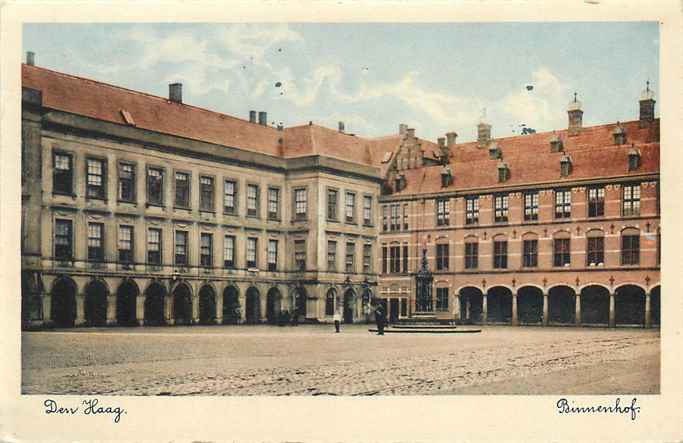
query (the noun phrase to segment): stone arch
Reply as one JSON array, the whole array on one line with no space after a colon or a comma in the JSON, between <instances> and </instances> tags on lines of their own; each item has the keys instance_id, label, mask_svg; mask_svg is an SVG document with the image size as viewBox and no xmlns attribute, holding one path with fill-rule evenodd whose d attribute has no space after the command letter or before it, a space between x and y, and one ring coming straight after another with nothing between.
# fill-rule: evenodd
<instances>
[{"instance_id":1,"label":"stone arch","mask_svg":"<svg viewBox=\"0 0 683 443\"><path fill-rule=\"evenodd\" d=\"M645 314L646 294L645 290L642 286L633 284L623 284L615 289L615 325L645 325Z\"/></svg>"},{"instance_id":2,"label":"stone arch","mask_svg":"<svg viewBox=\"0 0 683 443\"><path fill-rule=\"evenodd\" d=\"M65 276L59 276L53 283L51 291L51 309L50 316L56 327L74 327L76 316L76 302L77 286L75 282L72 278Z\"/></svg>"},{"instance_id":3,"label":"stone arch","mask_svg":"<svg viewBox=\"0 0 683 443\"><path fill-rule=\"evenodd\" d=\"M487 291L487 321L495 323L511 323L512 317L512 291L509 287L502 285L496 285L491 287Z\"/></svg>"},{"instance_id":4,"label":"stone arch","mask_svg":"<svg viewBox=\"0 0 683 443\"><path fill-rule=\"evenodd\" d=\"M524 240L538 240L539 238L539 234L533 231L526 231L521 235L521 239Z\"/></svg>"},{"instance_id":5,"label":"stone arch","mask_svg":"<svg viewBox=\"0 0 683 443\"><path fill-rule=\"evenodd\" d=\"M84 291L85 296L84 305L84 311L86 323L89 326L106 326L107 310L107 299L109 292L106 282L100 279L93 279L85 286Z\"/></svg>"},{"instance_id":6,"label":"stone arch","mask_svg":"<svg viewBox=\"0 0 683 443\"><path fill-rule=\"evenodd\" d=\"M166 324L164 308L166 295L166 287L157 281L152 281L144 292L145 301L144 302L144 324L147 325L158 326Z\"/></svg>"},{"instance_id":7,"label":"stone arch","mask_svg":"<svg viewBox=\"0 0 683 443\"><path fill-rule=\"evenodd\" d=\"M174 324L179 325L191 325L193 316L192 313L192 288L188 283L180 282L174 287L172 294L172 315L174 320Z\"/></svg>"},{"instance_id":8,"label":"stone arch","mask_svg":"<svg viewBox=\"0 0 683 443\"><path fill-rule=\"evenodd\" d=\"M239 323L241 316L241 312L239 297L239 288L231 283L223 289L223 324L235 324Z\"/></svg>"},{"instance_id":9,"label":"stone arch","mask_svg":"<svg viewBox=\"0 0 683 443\"><path fill-rule=\"evenodd\" d=\"M353 323L355 316L355 306L356 296L355 292L351 287L345 291L343 301L343 319L344 323Z\"/></svg>"},{"instance_id":10,"label":"stone arch","mask_svg":"<svg viewBox=\"0 0 683 443\"><path fill-rule=\"evenodd\" d=\"M139 288L135 281L131 279L124 279L120 284L117 290L116 297L116 319L118 325L127 326L137 325L137 298L139 295Z\"/></svg>"},{"instance_id":11,"label":"stone arch","mask_svg":"<svg viewBox=\"0 0 683 443\"><path fill-rule=\"evenodd\" d=\"M608 325L609 321L609 303L610 291L606 286L596 283L583 286L580 291L581 324Z\"/></svg>"},{"instance_id":12,"label":"stone arch","mask_svg":"<svg viewBox=\"0 0 683 443\"><path fill-rule=\"evenodd\" d=\"M652 288L650 293L651 301L651 324L657 326L661 324L661 285L657 285Z\"/></svg>"},{"instance_id":13,"label":"stone arch","mask_svg":"<svg viewBox=\"0 0 683 443\"><path fill-rule=\"evenodd\" d=\"M267 293L267 297L266 316L268 323L273 324L277 324L282 308L282 295L280 291L277 287L271 287Z\"/></svg>"},{"instance_id":14,"label":"stone arch","mask_svg":"<svg viewBox=\"0 0 683 443\"><path fill-rule=\"evenodd\" d=\"M519 324L538 324L543 322L543 290L539 287L535 285L525 285L518 288L517 293L518 317Z\"/></svg>"},{"instance_id":15,"label":"stone arch","mask_svg":"<svg viewBox=\"0 0 683 443\"><path fill-rule=\"evenodd\" d=\"M260 322L261 309L260 306L260 293L258 289L254 286L250 286L246 292L246 307L245 305L246 313L246 323L251 324L256 324Z\"/></svg>"},{"instance_id":16,"label":"stone arch","mask_svg":"<svg viewBox=\"0 0 683 443\"><path fill-rule=\"evenodd\" d=\"M212 284L205 283L199 290L199 320L200 324L214 324L217 316L216 305L216 291Z\"/></svg>"},{"instance_id":17,"label":"stone arch","mask_svg":"<svg viewBox=\"0 0 683 443\"><path fill-rule=\"evenodd\" d=\"M482 321L483 305L484 292L480 288L473 286L464 286L459 288L457 292L460 298L460 317L462 322L467 323L479 323Z\"/></svg>"},{"instance_id":18,"label":"stone arch","mask_svg":"<svg viewBox=\"0 0 683 443\"><path fill-rule=\"evenodd\" d=\"M574 288L569 286L560 284L549 288L548 293L548 318L548 323L565 324L574 324L576 320L576 294Z\"/></svg>"},{"instance_id":19,"label":"stone arch","mask_svg":"<svg viewBox=\"0 0 683 443\"><path fill-rule=\"evenodd\" d=\"M336 310L337 298L336 290L333 286L327 290L325 301L325 316L333 316Z\"/></svg>"}]
</instances>

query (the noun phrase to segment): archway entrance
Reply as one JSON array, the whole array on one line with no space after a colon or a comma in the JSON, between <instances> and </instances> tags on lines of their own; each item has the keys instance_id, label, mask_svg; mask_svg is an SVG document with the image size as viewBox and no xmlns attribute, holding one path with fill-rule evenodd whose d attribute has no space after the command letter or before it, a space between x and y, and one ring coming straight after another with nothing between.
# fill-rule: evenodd
<instances>
[{"instance_id":1,"label":"archway entrance","mask_svg":"<svg viewBox=\"0 0 683 443\"><path fill-rule=\"evenodd\" d=\"M336 305L336 292L334 288L330 288L326 294L325 305L325 315L328 317L333 317L337 308Z\"/></svg>"},{"instance_id":2,"label":"archway entrance","mask_svg":"<svg viewBox=\"0 0 683 443\"><path fill-rule=\"evenodd\" d=\"M571 324L575 323L576 311L576 296L574 291L571 287L565 286L557 286L549 289L549 322L560 324Z\"/></svg>"},{"instance_id":3,"label":"archway entrance","mask_svg":"<svg viewBox=\"0 0 683 443\"><path fill-rule=\"evenodd\" d=\"M511 323L512 317L512 293L508 288L497 286L489 289L487 295L487 313L488 311L487 321L497 323Z\"/></svg>"},{"instance_id":4,"label":"archway entrance","mask_svg":"<svg viewBox=\"0 0 683 443\"><path fill-rule=\"evenodd\" d=\"M518 319L520 324L542 324L543 320L543 293L541 289L531 286L526 286L518 289L517 295L518 311Z\"/></svg>"},{"instance_id":5,"label":"archway entrance","mask_svg":"<svg viewBox=\"0 0 683 443\"><path fill-rule=\"evenodd\" d=\"M303 287L298 287L300 288L295 289L295 305L296 309L293 315L297 315L299 320L302 321L306 319L307 315L307 308L306 304L307 294Z\"/></svg>"},{"instance_id":6,"label":"archway entrance","mask_svg":"<svg viewBox=\"0 0 683 443\"><path fill-rule=\"evenodd\" d=\"M354 319L355 303L355 294L352 289L348 289L344 294L343 307L343 315L344 323L353 323Z\"/></svg>"},{"instance_id":7,"label":"archway entrance","mask_svg":"<svg viewBox=\"0 0 683 443\"><path fill-rule=\"evenodd\" d=\"M271 324L276 324L278 321L281 309L281 294L279 290L274 287L269 290L267 294L267 310L266 314L267 318L267 322Z\"/></svg>"},{"instance_id":8,"label":"archway entrance","mask_svg":"<svg viewBox=\"0 0 683 443\"><path fill-rule=\"evenodd\" d=\"M166 293L165 287L156 281L149 286L145 292L144 317L144 325L157 326L165 324L164 307L164 300Z\"/></svg>"},{"instance_id":9,"label":"archway entrance","mask_svg":"<svg viewBox=\"0 0 683 443\"><path fill-rule=\"evenodd\" d=\"M179 325L189 325L192 321L192 296L190 288L185 283L179 283L173 291L173 314L174 324Z\"/></svg>"},{"instance_id":10,"label":"archway entrance","mask_svg":"<svg viewBox=\"0 0 683 443\"><path fill-rule=\"evenodd\" d=\"M580 297L581 313L581 323L589 325L603 325L607 326L609 323L609 292L607 288L597 285L590 285L582 289Z\"/></svg>"},{"instance_id":11,"label":"archway entrance","mask_svg":"<svg viewBox=\"0 0 683 443\"><path fill-rule=\"evenodd\" d=\"M52 320L57 327L73 327L75 322L76 314L76 285L74 281L67 277L61 277L54 284L51 295L51 310L50 314Z\"/></svg>"},{"instance_id":12,"label":"archway entrance","mask_svg":"<svg viewBox=\"0 0 683 443\"><path fill-rule=\"evenodd\" d=\"M120 285L117 291L116 298L116 317L118 325L131 326L137 325L136 301L139 293L138 287L133 280L124 280Z\"/></svg>"},{"instance_id":13,"label":"archway entrance","mask_svg":"<svg viewBox=\"0 0 683 443\"><path fill-rule=\"evenodd\" d=\"M645 291L640 287L633 285L625 285L616 289L615 294L615 321L616 325L644 325L645 321Z\"/></svg>"},{"instance_id":14,"label":"archway entrance","mask_svg":"<svg viewBox=\"0 0 683 443\"><path fill-rule=\"evenodd\" d=\"M660 285L651 290L651 324L659 326L661 323L661 312Z\"/></svg>"},{"instance_id":15,"label":"archway entrance","mask_svg":"<svg viewBox=\"0 0 683 443\"><path fill-rule=\"evenodd\" d=\"M467 287L460 289L460 317L463 323L479 323L482 321L483 303L483 295L482 291L475 287Z\"/></svg>"},{"instance_id":16,"label":"archway entrance","mask_svg":"<svg viewBox=\"0 0 683 443\"><path fill-rule=\"evenodd\" d=\"M107 301L107 289L104 283L98 280L93 280L85 287L85 302L84 311L86 323L89 326L102 326L106 325Z\"/></svg>"},{"instance_id":17,"label":"archway entrance","mask_svg":"<svg viewBox=\"0 0 683 443\"><path fill-rule=\"evenodd\" d=\"M259 323L260 319L260 295L258 291L255 287L251 287L247 290L246 297L246 323L251 324L255 324Z\"/></svg>"},{"instance_id":18,"label":"archway entrance","mask_svg":"<svg viewBox=\"0 0 683 443\"><path fill-rule=\"evenodd\" d=\"M223 296L223 324L237 324L240 319L240 313L239 294L237 288L233 286L229 286L224 289Z\"/></svg>"},{"instance_id":19,"label":"archway entrance","mask_svg":"<svg viewBox=\"0 0 683 443\"><path fill-rule=\"evenodd\" d=\"M199 322L202 324L214 324L216 317L216 298L214 290L210 285L206 284L200 289L199 296Z\"/></svg>"}]
</instances>

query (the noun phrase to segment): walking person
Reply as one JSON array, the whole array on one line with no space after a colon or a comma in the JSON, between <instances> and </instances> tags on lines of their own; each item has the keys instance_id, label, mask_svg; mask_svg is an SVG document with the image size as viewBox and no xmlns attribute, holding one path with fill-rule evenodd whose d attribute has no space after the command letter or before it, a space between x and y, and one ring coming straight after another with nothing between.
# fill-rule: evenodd
<instances>
[{"instance_id":1,"label":"walking person","mask_svg":"<svg viewBox=\"0 0 683 443\"><path fill-rule=\"evenodd\" d=\"M333 317L334 321L335 329L336 333L339 333L340 331L341 318L341 314L339 309L336 309Z\"/></svg>"},{"instance_id":2,"label":"walking person","mask_svg":"<svg viewBox=\"0 0 683 443\"><path fill-rule=\"evenodd\" d=\"M375 311L375 317L377 326L378 334L376 335L384 335L384 320L385 322L384 314L384 310L381 304L379 305L378 305Z\"/></svg>"}]
</instances>

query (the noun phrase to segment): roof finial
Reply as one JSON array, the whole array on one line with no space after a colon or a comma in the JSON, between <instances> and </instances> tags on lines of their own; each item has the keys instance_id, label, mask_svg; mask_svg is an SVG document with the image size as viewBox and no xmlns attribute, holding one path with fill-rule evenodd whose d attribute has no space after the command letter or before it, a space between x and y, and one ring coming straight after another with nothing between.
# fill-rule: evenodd
<instances>
[{"instance_id":1,"label":"roof finial","mask_svg":"<svg viewBox=\"0 0 683 443\"><path fill-rule=\"evenodd\" d=\"M648 80L646 82L646 91L650 91L649 86L650 82L648 77Z\"/></svg>"},{"instance_id":2,"label":"roof finial","mask_svg":"<svg viewBox=\"0 0 683 443\"><path fill-rule=\"evenodd\" d=\"M577 102L577 93L575 90L574 95L574 102Z\"/></svg>"}]
</instances>

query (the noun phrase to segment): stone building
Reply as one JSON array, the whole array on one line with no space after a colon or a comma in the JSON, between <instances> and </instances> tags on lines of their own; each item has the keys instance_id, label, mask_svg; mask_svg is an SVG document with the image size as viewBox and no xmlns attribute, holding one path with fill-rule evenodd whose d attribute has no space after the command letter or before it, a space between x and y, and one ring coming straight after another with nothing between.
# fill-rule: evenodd
<instances>
[{"instance_id":1,"label":"stone building","mask_svg":"<svg viewBox=\"0 0 683 443\"><path fill-rule=\"evenodd\" d=\"M575 97L568 107L568 127L561 130L493 139L491 125L482 121L478 126L478 141L458 144L454 132L439 140L438 149L421 148L409 131L392 159L388 160L384 194L380 199L382 214L380 238L381 257L380 296L386 300L391 318L423 316L478 323L604 325L657 325L660 318L659 123L654 114L655 98L648 85L639 100L640 116L638 120L591 127L582 127L583 106Z\"/></svg>"},{"instance_id":2,"label":"stone building","mask_svg":"<svg viewBox=\"0 0 683 443\"><path fill-rule=\"evenodd\" d=\"M493 139L491 125L480 123L477 142L457 144L455 132L435 143L416 137L415 130L401 123L398 134L368 140L345 132L342 121L336 131L312 123L291 127L269 125L267 113L250 111L246 120L184 104L181 84L170 84L168 97L159 97L37 67L31 53L22 67L22 326L217 324L276 322L285 311L301 321L326 322L340 309L346 322L370 320L370 302L377 296L385 301L391 318L430 316L468 322L606 324L659 323L659 122L654 117L654 96L648 87L641 98L640 120L583 129L581 104L575 100L569 107L570 128L550 133Z\"/></svg>"}]
</instances>

